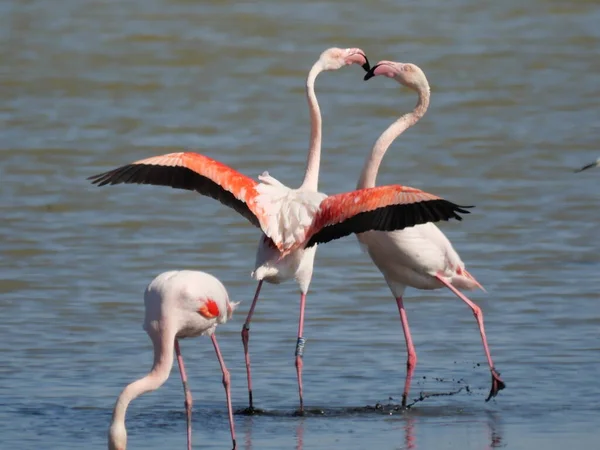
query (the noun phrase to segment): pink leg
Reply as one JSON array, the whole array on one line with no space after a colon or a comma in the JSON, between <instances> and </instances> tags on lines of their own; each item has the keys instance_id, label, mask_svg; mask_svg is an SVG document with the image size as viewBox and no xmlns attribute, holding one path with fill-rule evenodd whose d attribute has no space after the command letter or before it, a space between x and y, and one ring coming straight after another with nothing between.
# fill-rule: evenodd
<instances>
[{"instance_id":1,"label":"pink leg","mask_svg":"<svg viewBox=\"0 0 600 450\"><path fill-rule=\"evenodd\" d=\"M223 375L223 385L225 389L226 395L230 429L233 446L233 450L237 449L236 448L236 444L235 431L232 408L230 388L230 374L226 367L223 359L216 339L216 335L213 333L211 337L213 344Z\"/></svg>"},{"instance_id":2,"label":"pink leg","mask_svg":"<svg viewBox=\"0 0 600 450\"><path fill-rule=\"evenodd\" d=\"M486 356L487 358L491 373L492 379L492 387L486 401L488 401L497 395L499 391L505 388L505 384L501 379L494 366L489 349L485 332L483 320L483 313L480 308L457 289L442 276L438 274L436 278L446 286L458 297L466 303L471 309L477 321Z\"/></svg>"},{"instance_id":3,"label":"pink leg","mask_svg":"<svg viewBox=\"0 0 600 450\"><path fill-rule=\"evenodd\" d=\"M396 298L398 308L400 315L402 325L407 348L407 371L404 389L402 399L402 406L406 408L408 393L409 395L410 386L417 360L417 356L414 347L405 309L403 303L402 296Z\"/></svg>"},{"instance_id":4,"label":"pink leg","mask_svg":"<svg viewBox=\"0 0 600 450\"><path fill-rule=\"evenodd\" d=\"M187 377L182 356L181 353L179 343L177 339L175 339L175 349L180 372L185 396L185 403L187 423L187 438L188 450L192 449L191 439L192 439L191 425L192 407L192 396L188 386Z\"/></svg>"},{"instance_id":5,"label":"pink leg","mask_svg":"<svg viewBox=\"0 0 600 450\"><path fill-rule=\"evenodd\" d=\"M298 384L300 403L300 413L303 413L303 394L302 375L303 361L302 361L305 343L305 338L303 337L304 319L305 312L306 294L301 292L300 311L300 315L298 331L297 343L295 355L296 355L296 359L295 363L297 372Z\"/></svg>"},{"instance_id":6,"label":"pink leg","mask_svg":"<svg viewBox=\"0 0 600 450\"><path fill-rule=\"evenodd\" d=\"M241 335L244 348L245 361L247 373L247 377L249 401L249 405L248 412L253 412L254 409L253 404L253 395L251 375L251 370L250 359L248 349L250 324L258 298L262 285L263 281L261 280L258 284L251 306L241 332Z\"/></svg>"}]
</instances>

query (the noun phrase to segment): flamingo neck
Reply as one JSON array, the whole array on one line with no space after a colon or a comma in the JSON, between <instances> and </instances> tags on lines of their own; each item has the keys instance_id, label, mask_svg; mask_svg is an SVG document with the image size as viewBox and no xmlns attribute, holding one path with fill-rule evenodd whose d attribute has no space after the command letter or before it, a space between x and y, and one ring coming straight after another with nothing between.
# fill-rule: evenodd
<instances>
[{"instance_id":1,"label":"flamingo neck","mask_svg":"<svg viewBox=\"0 0 600 450\"><path fill-rule=\"evenodd\" d=\"M382 160L393 141L401 135L405 130L414 125L423 117L428 108L430 100L430 87L427 85L418 90L418 101L413 111L402 116L388 127L377 140L374 145L370 154L365 162L357 187L358 189L375 187L377 174Z\"/></svg>"},{"instance_id":2,"label":"flamingo neck","mask_svg":"<svg viewBox=\"0 0 600 450\"><path fill-rule=\"evenodd\" d=\"M130 402L142 394L158 389L168 378L173 364L174 342L174 334L169 334L166 338L162 337L153 340L154 348L154 361L153 366L149 374L142 378L137 380L125 387L119 396L115 404L108 435L108 446L109 450L126 450L127 436L125 422L126 411Z\"/></svg>"},{"instance_id":3,"label":"flamingo neck","mask_svg":"<svg viewBox=\"0 0 600 450\"><path fill-rule=\"evenodd\" d=\"M317 61L310 70L306 80L306 93L309 109L311 127L311 131L305 176L301 188L317 191L320 166L320 162L322 141L322 121L320 109L315 92L314 86L317 76L324 70L320 61Z\"/></svg>"}]
</instances>

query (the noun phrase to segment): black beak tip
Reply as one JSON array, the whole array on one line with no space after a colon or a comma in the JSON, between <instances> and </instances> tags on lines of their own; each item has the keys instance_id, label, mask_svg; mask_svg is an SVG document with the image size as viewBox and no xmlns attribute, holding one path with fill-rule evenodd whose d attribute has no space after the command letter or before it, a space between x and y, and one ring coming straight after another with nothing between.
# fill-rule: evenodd
<instances>
[{"instance_id":1,"label":"black beak tip","mask_svg":"<svg viewBox=\"0 0 600 450\"><path fill-rule=\"evenodd\" d=\"M361 66L365 71L365 72L369 72L370 68L370 64L366 56L365 57L366 62Z\"/></svg>"},{"instance_id":2,"label":"black beak tip","mask_svg":"<svg viewBox=\"0 0 600 450\"><path fill-rule=\"evenodd\" d=\"M372 67L371 67L364 76L363 80L366 81L374 77L375 76L374 72L375 70L378 66L376 65Z\"/></svg>"}]
</instances>

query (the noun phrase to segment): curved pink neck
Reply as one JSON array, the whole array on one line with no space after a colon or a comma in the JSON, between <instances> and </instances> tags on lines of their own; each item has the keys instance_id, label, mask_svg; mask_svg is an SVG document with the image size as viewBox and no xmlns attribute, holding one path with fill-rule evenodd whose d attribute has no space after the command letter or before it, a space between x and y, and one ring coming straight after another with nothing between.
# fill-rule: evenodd
<instances>
[{"instance_id":1,"label":"curved pink neck","mask_svg":"<svg viewBox=\"0 0 600 450\"><path fill-rule=\"evenodd\" d=\"M301 188L309 189L317 192L319 175L322 139L322 120L319 106L314 89L314 85L316 78L323 70L321 62L317 61L312 67L307 77L306 84L306 93L309 109L311 125L311 131L305 176Z\"/></svg>"},{"instance_id":2,"label":"curved pink neck","mask_svg":"<svg viewBox=\"0 0 600 450\"><path fill-rule=\"evenodd\" d=\"M429 85L418 90L418 101L413 111L402 116L387 128L376 141L369 156L365 162L357 187L358 189L375 187L376 183L376 179L380 165L385 154L392 143L397 138L407 129L417 123L425 114L429 106L430 94Z\"/></svg>"},{"instance_id":3,"label":"curved pink neck","mask_svg":"<svg viewBox=\"0 0 600 450\"><path fill-rule=\"evenodd\" d=\"M117 430L125 430L125 418L127 409L130 402L144 393L158 389L168 378L173 364L174 344L174 336L171 332L153 340L154 350L154 359L153 366L149 374L125 387L119 396L115 404L111 424L111 433L115 425ZM109 439L114 440L121 436L114 436L110 435Z\"/></svg>"}]
</instances>

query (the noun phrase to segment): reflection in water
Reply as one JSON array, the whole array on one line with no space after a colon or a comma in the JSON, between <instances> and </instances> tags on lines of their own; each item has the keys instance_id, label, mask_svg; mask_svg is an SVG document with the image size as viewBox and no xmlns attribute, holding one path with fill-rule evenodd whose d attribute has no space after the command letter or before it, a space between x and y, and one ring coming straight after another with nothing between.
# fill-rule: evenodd
<instances>
[{"instance_id":1,"label":"reflection in water","mask_svg":"<svg viewBox=\"0 0 600 450\"><path fill-rule=\"evenodd\" d=\"M489 432L489 436L490 444L487 450L495 448L507 447L507 444L503 442L503 429L500 417L494 412L486 411L487 417L488 417L487 422Z\"/></svg>"},{"instance_id":2,"label":"reflection in water","mask_svg":"<svg viewBox=\"0 0 600 450\"><path fill-rule=\"evenodd\" d=\"M487 420L479 422L474 422L481 425L487 433L487 437L483 450L489 450L508 446L503 439L503 428L499 416L495 413L485 411L487 415ZM404 417L404 423L402 427L404 431L404 445L397 450L414 450L418 448L415 430L415 425L420 421L425 421L426 417L413 415L409 412ZM445 425L453 427L456 422L449 420Z\"/></svg>"},{"instance_id":3,"label":"reflection in water","mask_svg":"<svg viewBox=\"0 0 600 450\"><path fill-rule=\"evenodd\" d=\"M262 447L262 441L265 437L263 433L266 425L273 417L287 417L291 422L287 432L288 436L295 438L295 450L304 450L304 438L307 421L313 421L313 428L318 428L317 421L322 427L322 420L346 422L350 420L358 420L363 423L371 416L379 423L379 418L383 415L392 415L397 418L400 427L404 433L403 444L396 450L415 450L419 448L417 441L417 430L420 426L422 433L430 433L433 418L437 427L452 429L467 424L477 431L474 435L482 436L481 430L485 436L484 441L471 442L471 448L480 448L484 450L490 450L508 446L503 437L504 431L498 413L486 411L486 417L481 417L481 412L474 412L467 417L463 415L464 411L457 416L449 415L448 410L444 408L437 410L410 410L378 409L376 414L356 414L357 408L349 408L332 414L318 414L301 417L294 417L285 412L278 412L272 411L264 415L243 417L241 425L244 430L244 444L243 449L248 450ZM286 434L285 425L280 427L280 434ZM335 430L336 426L332 424L331 428ZM253 443L253 434L256 439ZM373 422L374 427L378 426Z\"/></svg>"},{"instance_id":4,"label":"reflection in water","mask_svg":"<svg viewBox=\"0 0 600 450\"><path fill-rule=\"evenodd\" d=\"M243 420L242 426L245 430L244 435L244 450L253 450L253 433L255 430L261 430L261 427L264 427L264 423L261 423L261 420L269 420L269 416L246 416ZM296 450L304 450L304 434L306 417L298 417L293 419L297 422L295 429L296 445ZM257 448L262 447L258 443Z\"/></svg>"},{"instance_id":5,"label":"reflection in water","mask_svg":"<svg viewBox=\"0 0 600 450\"><path fill-rule=\"evenodd\" d=\"M304 417L300 417L296 428L296 437L297 441L296 450L302 450L303 448L303 441L304 433L305 419Z\"/></svg>"},{"instance_id":6,"label":"reflection in water","mask_svg":"<svg viewBox=\"0 0 600 450\"><path fill-rule=\"evenodd\" d=\"M405 449L416 449L416 446L414 434L414 430L415 418L411 416L406 417L406 422L404 426L405 436Z\"/></svg>"},{"instance_id":7,"label":"reflection in water","mask_svg":"<svg viewBox=\"0 0 600 450\"><path fill-rule=\"evenodd\" d=\"M245 448L249 450L252 449L252 431L254 423L254 417L250 416L246 416L244 422L245 420L244 427L245 427L244 440Z\"/></svg>"}]
</instances>

